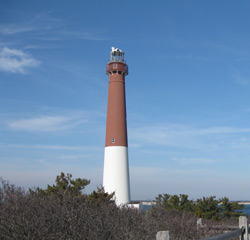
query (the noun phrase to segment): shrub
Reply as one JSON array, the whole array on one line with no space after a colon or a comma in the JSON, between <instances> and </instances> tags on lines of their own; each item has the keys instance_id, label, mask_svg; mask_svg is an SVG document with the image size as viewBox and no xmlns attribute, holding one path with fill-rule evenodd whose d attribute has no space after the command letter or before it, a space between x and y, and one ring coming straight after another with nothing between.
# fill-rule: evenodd
<instances>
[{"instance_id":1,"label":"shrub","mask_svg":"<svg viewBox=\"0 0 250 240\"><path fill-rule=\"evenodd\" d=\"M83 239L90 240L115 240L119 239L126 240L150 240L155 239L156 233L159 231L169 230L171 239L180 240L192 240L199 239L208 235L214 235L218 233L211 230L209 221L206 223L206 227L201 228L197 228L197 220L195 214L191 212L182 210L167 210L162 206L154 207L146 215L138 210L124 206L118 207L112 199L113 195L104 192L103 188L99 188L90 195L83 194L80 187L73 186L85 186L85 182L82 181L72 182L71 175L62 175L61 173L61 178L57 178L56 185L51 186L44 190L38 188L27 192L23 189L10 184L4 180L0 181L0 240L7 240L12 239L21 240L29 239L43 240L47 239L54 240L62 239L73 240ZM179 201L186 204L176 204L176 206L188 206L187 198L183 197L183 201ZM64 181L65 176L67 181Z\"/></svg>"},{"instance_id":2,"label":"shrub","mask_svg":"<svg viewBox=\"0 0 250 240\"><path fill-rule=\"evenodd\" d=\"M9 239L34 239L38 240L43 239L86 239L90 240L121 239L153 239L157 230L145 216L140 212L134 209L130 209L126 207L117 207L113 201L107 202L104 193L100 193L104 200L101 205L100 200L97 196L98 204L94 204L97 192L91 197L91 201L83 195L79 195L72 198L71 194L60 195L60 198L55 198L54 194L45 197L43 194L36 194L28 192L9 184L3 180L0 189L0 239L8 240Z\"/></svg>"}]
</instances>

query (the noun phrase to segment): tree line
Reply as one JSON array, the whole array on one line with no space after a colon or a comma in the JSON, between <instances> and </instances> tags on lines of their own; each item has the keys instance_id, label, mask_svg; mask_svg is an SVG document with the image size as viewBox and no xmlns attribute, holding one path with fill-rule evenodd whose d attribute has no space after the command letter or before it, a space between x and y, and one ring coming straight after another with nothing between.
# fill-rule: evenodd
<instances>
[{"instance_id":1,"label":"tree line","mask_svg":"<svg viewBox=\"0 0 250 240\"><path fill-rule=\"evenodd\" d=\"M216 200L216 196L204 197L196 200L196 201L188 199L188 195L184 194L176 195L163 194L159 194L156 198L157 205L162 207L168 210L175 210L179 211L192 212L199 218L209 219L216 220L224 220L232 218L237 218L242 215L241 209L243 209L243 205L242 205L237 202L230 202L228 198L224 197Z\"/></svg>"}]
</instances>

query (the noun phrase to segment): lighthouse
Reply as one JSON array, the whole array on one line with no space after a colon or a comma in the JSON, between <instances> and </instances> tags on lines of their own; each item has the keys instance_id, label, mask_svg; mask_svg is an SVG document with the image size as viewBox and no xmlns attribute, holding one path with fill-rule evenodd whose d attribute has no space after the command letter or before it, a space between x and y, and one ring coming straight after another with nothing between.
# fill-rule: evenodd
<instances>
[{"instance_id":1,"label":"lighthouse","mask_svg":"<svg viewBox=\"0 0 250 240\"><path fill-rule=\"evenodd\" d=\"M129 174L128 151L127 129L126 116L126 108L125 85L125 77L128 73L128 67L124 59L124 52L117 48L112 47L110 54L110 60L106 67L106 74L109 75L108 104L107 109L106 132L105 146L104 161L103 184L105 191L109 193L115 192L115 197L117 205L125 204L130 202L130 185Z\"/></svg>"}]
</instances>

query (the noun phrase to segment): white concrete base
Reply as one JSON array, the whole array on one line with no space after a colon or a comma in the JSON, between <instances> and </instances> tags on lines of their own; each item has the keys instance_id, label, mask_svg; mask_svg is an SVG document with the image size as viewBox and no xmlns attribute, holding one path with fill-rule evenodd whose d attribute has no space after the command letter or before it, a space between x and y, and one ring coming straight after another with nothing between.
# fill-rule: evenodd
<instances>
[{"instance_id":1,"label":"white concrete base","mask_svg":"<svg viewBox=\"0 0 250 240\"><path fill-rule=\"evenodd\" d=\"M121 204L125 204L130 202L130 184L129 177L128 154L128 148L123 146L111 146L109 147L105 147L104 163L103 184L105 191L109 193L115 192L116 203L119 205Z\"/></svg>"}]
</instances>

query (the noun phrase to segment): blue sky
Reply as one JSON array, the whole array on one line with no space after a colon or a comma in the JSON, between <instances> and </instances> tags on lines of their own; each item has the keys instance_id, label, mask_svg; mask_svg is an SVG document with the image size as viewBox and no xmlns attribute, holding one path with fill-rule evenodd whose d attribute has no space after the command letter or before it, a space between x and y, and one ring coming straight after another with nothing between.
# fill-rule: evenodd
<instances>
[{"instance_id":1,"label":"blue sky","mask_svg":"<svg viewBox=\"0 0 250 240\"><path fill-rule=\"evenodd\" d=\"M74 177L90 178L91 183L85 190L89 193L102 183L107 99L108 89L108 77L105 73L106 64L109 60L109 53L112 46L123 49L130 73L126 78L126 88L130 173L132 199L153 199L160 193L178 194L185 193L194 199L204 196L228 197L233 200L250 200L250 120L250 30L250 2L225 0L215 1L187 0L167 1L96 1L14 1L1 0L0 5L0 176L19 186L29 187L36 186L44 187L48 184L53 184L55 178L61 171L72 173Z\"/></svg>"}]
</instances>

